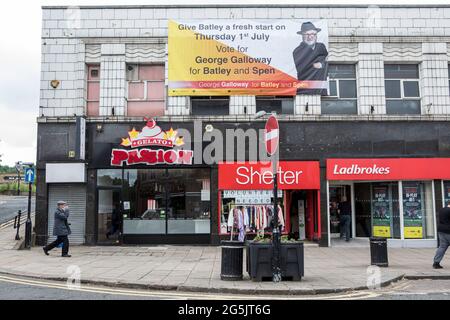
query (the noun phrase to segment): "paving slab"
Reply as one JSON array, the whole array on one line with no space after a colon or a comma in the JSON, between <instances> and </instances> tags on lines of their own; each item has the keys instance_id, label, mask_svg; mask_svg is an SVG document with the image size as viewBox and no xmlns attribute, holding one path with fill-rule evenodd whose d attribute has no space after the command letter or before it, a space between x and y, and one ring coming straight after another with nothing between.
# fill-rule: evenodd
<instances>
[{"instance_id":1,"label":"paving slab","mask_svg":"<svg viewBox=\"0 0 450 320\"><path fill-rule=\"evenodd\" d=\"M34 247L30 250L16 250L18 242L14 240L15 230L11 228L0 229L0 273L52 280L66 280L70 275L70 268L77 267L81 270L81 282L131 288L227 293L292 295L339 292L367 288L369 276L375 272L379 273L381 285L386 285L404 278L414 279L429 278L450 279L450 256L446 256L441 263L449 268L437 270L431 268L435 249L429 248L420 249L412 248L389 248L389 268L370 268L370 253L368 247L355 245L346 247L342 246L327 248L312 246L305 246L305 277L300 281L285 281L274 283L270 281L258 282L250 280L245 268L245 250L244 252L243 281L224 281L220 280L221 258L221 248L212 246L144 246L140 247L130 246L71 246L70 251L72 258L60 258L60 250L53 250L50 256L45 256L40 247Z\"/></svg>"}]
</instances>

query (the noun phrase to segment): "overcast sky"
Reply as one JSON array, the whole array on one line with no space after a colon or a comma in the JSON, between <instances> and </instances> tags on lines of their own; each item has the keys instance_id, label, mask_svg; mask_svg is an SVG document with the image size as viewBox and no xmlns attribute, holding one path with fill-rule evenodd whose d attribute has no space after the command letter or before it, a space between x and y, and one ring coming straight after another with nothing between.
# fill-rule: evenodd
<instances>
[{"instance_id":1,"label":"overcast sky","mask_svg":"<svg viewBox=\"0 0 450 320\"><path fill-rule=\"evenodd\" d=\"M86 5L153 4L243 4L242 0L236 1L222 0L218 1L178 0L164 1L160 0L150 1L128 0L114 1L92 0L88 1L78 0L66 1L46 0L36 1L38 0L20 1L7 0L2 2L0 13L0 37L1 41L0 54L0 152L3 156L1 164L12 165L17 161L36 162L37 129L36 120L39 110L40 55L41 17L41 5L63 5L67 6ZM430 4L426 1L409 0L385 1L329 1L316 0L308 2L283 0L279 1L261 1L246 0L245 4L341 4ZM433 4L449 4L450 0L434 0Z\"/></svg>"}]
</instances>

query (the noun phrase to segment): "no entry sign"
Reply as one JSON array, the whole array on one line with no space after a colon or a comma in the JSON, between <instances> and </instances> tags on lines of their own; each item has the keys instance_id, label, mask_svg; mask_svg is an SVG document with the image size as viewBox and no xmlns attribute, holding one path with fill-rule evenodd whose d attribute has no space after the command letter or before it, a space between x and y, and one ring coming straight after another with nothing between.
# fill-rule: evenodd
<instances>
[{"instance_id":1,"label":"no entry sign","mask_svg":"<svg viewBox=\"0 0 450 320\"><path fill-rule=\"evenodd\" d=\"M267 153L271 156L275 154L278 147L279 141L279 126L277 118L273 115L271 115L267 121L265 127L265 144Z\"/></svg>"}]
</instances>

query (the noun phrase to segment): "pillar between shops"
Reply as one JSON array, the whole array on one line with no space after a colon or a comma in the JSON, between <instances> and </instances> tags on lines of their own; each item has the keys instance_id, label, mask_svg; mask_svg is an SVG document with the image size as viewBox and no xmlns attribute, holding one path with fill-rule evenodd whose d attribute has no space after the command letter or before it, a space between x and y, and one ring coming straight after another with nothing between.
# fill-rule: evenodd
<instances>
[{"instance_id":1,"label":"pillar between shops","mask_svg":"<svg viewBox=\"0 0 450 320\"><path fill-rule=\"evenodd\" d=\"M328 239L329 235L328 232L329 228L328 225L329 221L327 212L328 212L327 184L326 171L326 164L325 160L321 160L320 163L320 205L321 233L321 237L319 243L319 247L328 247Z\"/></svg>"}]
</instances>

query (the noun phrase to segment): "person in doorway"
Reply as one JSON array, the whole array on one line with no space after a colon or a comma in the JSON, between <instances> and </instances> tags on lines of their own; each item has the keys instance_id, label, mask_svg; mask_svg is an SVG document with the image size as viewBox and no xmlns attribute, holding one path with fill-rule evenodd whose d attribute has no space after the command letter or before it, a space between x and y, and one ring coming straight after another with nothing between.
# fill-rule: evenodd
<instances>
[{"instance_id":1,"label":"person in doorway","mask_svg":"<svg viewBox=\"0 0 450 320\"><path fill-rule=\"evenodd\" d=\"M57 208L54 214L54 222L53 235L58 237L56 240L43 248L44 254L49 255L48 251L49 251L56 247L61 243L63 244L62 251L62 257L72 257L68 254L69 250L69 243L68 236L71 234L70 223L68 223L69 213L69 207L65 201L57 201Z\"/></svg>"},{"instance_id":2,"label":"person in doorway","mask_svg":"<svg viewBox=\"0 0 450 320\"><path fill-rule=\"evenodd\" d=\"M112 212L112 219L111 224L112 222L111 228L106 234L107 239L109 239L109 237L119 231L120 233L121 221L121 216L120 203L115 203L114 208Z\"/></svg>"},{"instance_id":3,"label":"person in doorway","mask_svg":"<svg viewBox=\"0 0 450 320\"><path fill-rule=\"evenodd\" d=\"M342 200L339 204L338 211L340 219L340 225L341 231L340 229L341 237L345 235L345 240L348 242L350 239L350 233L351 211L351 205L346 196L343 196L341 200Z\"/></svg>"},{"instance_id":4,"label":"person in doorway","mask_svg":"<svg viewBox=\"0 0 450 320\"><path fill-rule=\"evenodd\" d=\"M437 230L438 231L439 245L434 258L433 268L438 269L444 268L440 264L440 263L444 256L450 244L450 201L448 201L447 206L439 210L438 214L439 218L439 222Z\"/></svg>"}]
</instances>

